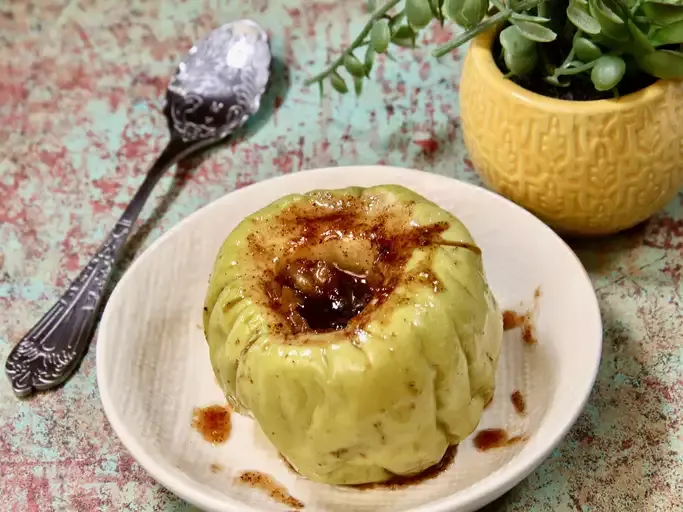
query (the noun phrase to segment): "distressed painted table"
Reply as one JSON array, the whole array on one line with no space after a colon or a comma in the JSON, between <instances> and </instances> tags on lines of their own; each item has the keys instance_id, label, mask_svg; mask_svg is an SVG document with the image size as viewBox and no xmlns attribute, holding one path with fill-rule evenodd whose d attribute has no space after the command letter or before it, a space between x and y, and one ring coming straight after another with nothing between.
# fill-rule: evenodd
<instances>
[{"instance_id":1,"label":"distressed painted table","mask_svg":"<svg viewBox=\"0 0 683 512\"><path fill-rule=\"evenodd\" d=\"M221 23L242 16L252 16L271 32L277 72L262 113L249 128L219 150L186 164L165 179L147 209L129 246L127 261L183 217L228 191L271 176L322 166L377 162L419 168L477 183L462 144L458 114L459 53L435 62L426 51L396 51L397 63L380 63L362 98L330 96L320 102L316 90L306 90L301 83L361 27L364 1L174 0L10 0L0 5L0 358L4 361L14 343L47 309L96 248L165 141L166 129L160 110L160 96L177 61L195 39ZM616 238L573 243L594 281L604 318L605 340L601 372L587 408L558 450L534 473L489 511L630 511L683 510L683 383L681 357L683 333L683 194L648 223ZM95 357L92 348L77 374L62 389L18 402L5 379L0 380L0 511L190 510L189 506L155 484L129 456L111 430L100 405L95 376ZM427 30L422 43L445 41L452 33L438 28Z\"/></svg>"}]
</instances>

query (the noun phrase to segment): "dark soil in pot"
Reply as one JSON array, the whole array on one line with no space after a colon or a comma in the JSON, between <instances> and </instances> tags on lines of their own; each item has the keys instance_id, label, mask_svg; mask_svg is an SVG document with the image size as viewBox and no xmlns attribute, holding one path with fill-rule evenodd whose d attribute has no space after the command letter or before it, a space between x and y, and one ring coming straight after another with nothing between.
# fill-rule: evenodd
<instances>
[{"instance_id":1,"label":"dark soil in pot","mask_svg":"<svg viewBox=\"0 0 683 512\"><path fill-rule=\"evenodd\" d=\"M551 98L572 101L591 101L614 98L616 94L612 91L597 91L590 79L590 73L585 73L571 76L570 87L559 87L546 82L539 73L530 75L521 77L514 76L507 78L527 90ZM657 79L647 74L638 71L629 73L633 66L628 66L627 71L618 88L618 95L622 96L639 91L655 83ZM553 68L560 65L563 57L556 57L568 55L568 49L563 48L564 44L559 41L555 43L543 43L544 53L543 57L546 61L546 66ZM498 38L496 36L492 50L495 62L503 74L507 73L502 54L502 49ZM543 65L539 60L539 68Z\"/></svg>"}]
</instances>

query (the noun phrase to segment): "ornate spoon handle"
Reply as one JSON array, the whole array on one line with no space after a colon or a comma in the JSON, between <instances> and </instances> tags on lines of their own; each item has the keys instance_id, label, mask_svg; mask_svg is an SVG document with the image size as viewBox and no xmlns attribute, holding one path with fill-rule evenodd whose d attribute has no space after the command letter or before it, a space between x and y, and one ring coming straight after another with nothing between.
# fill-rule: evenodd
<instances>
[{"instance_id":1,"label":"ornate spoon handle","mask_svg":"<svg viewBox=\"0 0 683 512\"><path fill-rule=\"evenodd\" d=\"M20 397L28 396L37 390L46 390L57 386L65 381L77 367L89 344L98 316L104 293L123 247L142 209L152 190L166 170L188 153L197 148L197 143L192 144L173 138L148 172L144 181L102 245L64 294L36 325L23 337L10 353L6 363L6 372L11 382L14 393Z\"/></svg>"}]
</instances>

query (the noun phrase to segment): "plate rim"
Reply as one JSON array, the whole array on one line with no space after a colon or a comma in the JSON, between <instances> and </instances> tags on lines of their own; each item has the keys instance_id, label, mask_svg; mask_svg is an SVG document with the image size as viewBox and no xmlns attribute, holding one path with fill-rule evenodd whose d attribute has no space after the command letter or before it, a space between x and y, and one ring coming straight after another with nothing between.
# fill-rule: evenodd
<instances>
[{"instance_id":1,"label":"plate rim","mask_svg":"<svg viewBox=\"0 0 683 512\"><path fill-rule=\"evenodd\" d=\"M183 229L193 218L231 198L239 197L261 187L274 187L299 175L365 171L369 174L374 170L379 170L383 173L408 175L457 184L484 194L519 211L560 243L567 250L578 267L585 283L591 291L589 308L595 313L595 353L585 358L594 365L582 387L576 390L581 392L582 398L561 422L563 426L541 442L537 450L524 458L514 457L503 467L455 495L448 496L413 509L413 512L446 512L454 510L473 510L494 501L517 485L534 471L562 441L573 426L588 402L596 381L601 362L603 339L603 324L598 299L588 273L577 255L561 237L532 213L501 195L481 186L437 173L401 167L369 164L364 165L334 166L303 170L262 180L228 192L204 205L185 217L162 234L135 258L116 285L105 306L97 332L96 347L96 375L99 395L105 414L114 432L128 452L156 482L189 503L207 511L243 512L256 509L235 500L229 496L219 500L191 487L164 464L158 463L132 434L116 410L110 392L103 376L103 361L111 310L109 306L127 285L134 268L156 251L157 247ZM283 196L292 192L283 192Z\"/></svg>"}]
</instances>

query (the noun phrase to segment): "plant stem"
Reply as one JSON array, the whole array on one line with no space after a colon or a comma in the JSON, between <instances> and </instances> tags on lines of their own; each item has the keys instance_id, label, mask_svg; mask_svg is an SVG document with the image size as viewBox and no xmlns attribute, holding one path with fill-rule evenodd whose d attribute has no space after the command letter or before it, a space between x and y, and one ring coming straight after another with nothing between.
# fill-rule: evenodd
<instances>
[{"instance_id":1,"label":"plant stem","mask_svg":"<svg viewBox=\"0 0 683 512\"><path fill-rule=\"evenodd\" d=\"M569 53L562 63L559 68L564 69L568 68L574 58L575 54L574 45L572 47ZM575 43L583 34L581 30L577 30L573 38L573 43Z\"/></svg>"},{"instance_id":2,"label":"plant stem","mask_svg":"<svg viewBox=\"0 0 683 512\"><path fill-rule=\"evenodd\" d=\"M477 26L464 32L457 37L433 51L432 55L438 58L443 56L480 34L502 22L507 20L514 12L522 12L535 7L540 4L543 0L528 0L513 7L500 11L482 22Z\"/></svg>"},{"instance_id":3,"label":"plant stem","mask_svg":"<svg viewBox=\"0 0 683 512\"><path fill-rule=\"evenodd\" d=\"M373 14L362 30L348 48L326 69L320 73L308 79L303 84L307 86L324 79L332 73L340 65L341 65L346 56L350 54L358 47L362 45L365 38L370 32L374 23L385 16L392 8L398 4L401 0L389 0L388 2Z\"/></svg>"},{"instance_id":4,"label":"plant stem","mask_svg":"<svg viewBox=\"0 0 683 512\"><path fill-rule=\"evenodd\" d=\"M505 11L500 11L491 17L485 20L477 26L464 32L447 43L435 49L432 53L434 57L439 58L449 53L466 42L478 35L486 31L501 22L509 18L513 11L507 9Z\"/></svg>"},{"instance_id":5,"label":"plant stem","mask_svg":"<svg viewBox=\"0 0 683 512\"><path fill-rule=\"evenodd\" d=\"M558 69L554 72L556 76L572 75L576 75L582 73L591 69L596 65L597 59L581 66L564 69Z\"/></svg>"}]
</instances>

